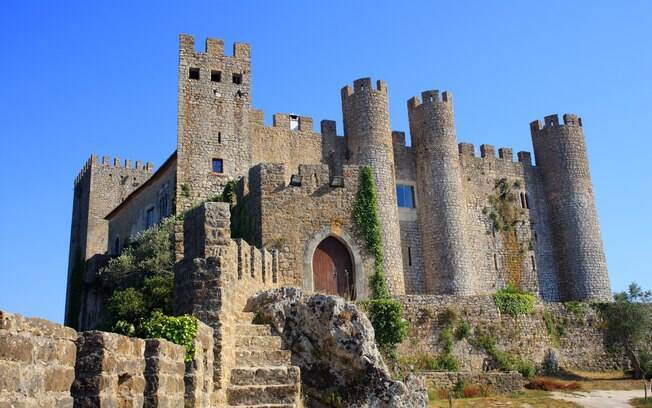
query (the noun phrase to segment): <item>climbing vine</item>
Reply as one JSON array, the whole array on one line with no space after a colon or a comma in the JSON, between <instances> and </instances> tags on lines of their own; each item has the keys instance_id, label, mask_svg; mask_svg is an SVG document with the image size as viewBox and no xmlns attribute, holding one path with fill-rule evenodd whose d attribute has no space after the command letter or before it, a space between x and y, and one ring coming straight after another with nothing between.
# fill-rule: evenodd
<instances>
[{"instance_id":1,"label":"climbing vine","mask_svg":"<svg viewBox=\"0 0 652 408\"><path fill-rule=\"evenodd\" d=\"M511 183L503 177L495 182L494 189L494 193L488 197L489 205L483 209L483 214L487 215L491 223L494 234L499 233L501 237L504 251L504 266L507 273L507 282L517 288L522 288L522 270L524 254L526 250L532 250L532 243L528 242L527 244L519 242L516 227L525 223L524 216L525 212L519 205L519 196L517 190L521 189L521 183L517 180Z\"/></svg>"},{"instance_id":2,"label":"climbing vine","mask_svg":"<svg viewBox=\"0 0 652 408\"><path fill-rule=\"evenodd\" d=\"M370 284L372 293L371 300L366 303L366 308L375 331L376 341L381 349L389 355L394 357L396 345L404 340L407 335L407 323L403 317L403 309L402 304L391 297L384 275L384 267L382 249L380 221L378 211L377 192L372 170L369 166L363 166L361 170L359 187L353 207L353 218L359 232L365 241L367 249L374 257L374 272L370 278Z\"/></svg>"}]
</instances>

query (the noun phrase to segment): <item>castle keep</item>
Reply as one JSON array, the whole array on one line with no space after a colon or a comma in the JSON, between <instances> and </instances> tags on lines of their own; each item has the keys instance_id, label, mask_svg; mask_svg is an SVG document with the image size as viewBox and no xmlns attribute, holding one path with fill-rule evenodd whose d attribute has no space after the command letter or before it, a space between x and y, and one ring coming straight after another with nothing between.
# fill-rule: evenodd
<instances>
[{"instance_id":1,"label":"castle keep","mask_svg":"<svg viewBox=\"0 0 652 408\"><path fill-rule=\"evenodd\" d=\"M98 268L108 257L117 255L135 235L171 215L185 212L221 193L229 181L235 181L239 214L247 231L223 255L233 264L238 276L258 277L268 285L288 285L360 299L369 296L368 282L375 263L353 221L352 209L358 189L361 166L371 166L376 182L386 276L392 295L478 295L491 293L511 283L548 301L611 299L611 292L595 205L581 118L571 114L549 116L530 124L536 166L528 152L518 152L516 162L511 149L482 144L478 157L474 145L457 142L452 93L429 90L407 101L412 145L406 145L404 132L391 130L386 83L362 78L342 88L343 136L338 135L335 121L322 120L317 132L310 116L274 113L272 126L265 125L263 112L252 107L251 51L248 44L236 43L230 56L225 55L223 40L207 39L204 51L196 51L193 36L180 36L178 83L178 149L154 172L152 164L91 156L75 181L65 322L77 328L93 328L103 303L96 283ZM187 222L178 224L175 247L179 269L174 290L192 286L189 259L209 257L200 246L221 236L202 235ZM191 295L186 306L178 304L179 312L194 311Z\"/></svg>"}]
</instances>

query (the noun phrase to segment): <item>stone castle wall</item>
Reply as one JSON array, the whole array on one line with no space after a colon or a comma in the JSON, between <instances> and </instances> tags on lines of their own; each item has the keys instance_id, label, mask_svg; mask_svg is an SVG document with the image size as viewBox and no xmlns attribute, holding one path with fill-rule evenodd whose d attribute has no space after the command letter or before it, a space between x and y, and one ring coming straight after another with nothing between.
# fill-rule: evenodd
<instances>
[{"instance_id":1,"label":"stone castle wall","mask_svg":"<svg viewBox=\"0 0 652 408\"><path fill-rule=\"evenodd\" d=\"M206 402L211 400L212 381L205 381L205 373L212 369L212 329L200 322L195 342L196 352L193 361L184 364L185 348L161 339L138 339L101 331L77 332L70 328L40 319L23 317L0 310L0 406L51 407L95 406L162 407L182 406L198 408L208 406Z\"/></svg>"},{"instance_id":2,"label":"stone castle wall","mask_svg":"<svg viewBox=\"0 0 652 408\"><path fill-rule=\"evenodd\" d=\"M609 353L605 344L603 328L604 324L598 313L587 305L579 312L568 310L563 303L547 303L537 301L534 312L530 315L513 316L501 314L496 306L492 296L479 296L461 297L425 295L427 296L406 296L401 299L405 308L405 316L409 323L409 337L399 346L399 354L410 355L421 352L438 356L442 351L440 336L442 331L448 327L444 317L450 310L458 316L458 323L464 321L472 327L471 338L480 331L489 332L496 340L498 349L520 358L530 360L541 368L547 352L552 349L559 355L560 367L590 371L600 371L621 369L626 366L625 355ZM473 345L468 339L454 342L453 354L461 364L460 371L482 372L486 360L491 360L484 350ZM563 335L556 335L548 330L544 316L547 312L553 324L562 326Z\"/></svg>"},{"instance_id":3,"label":"stone castle wall","mask_svg":"<svg viewBox=\"0 0 652 408\"><path fill-rule=\"evenodd\" d=\"M556 270L552 258L552 240L547 221L547 207L541 186L539 175L529 160L528 154L520 152L518 162L514 162L511 149L500 148L498 158L492 145L481 145L481 157L475 157L474 145L461 143L459 147L462 170L462 182L466 199L469 240L469 253L477 275L476 286L477 293L490 293L510 283L533 293L538 293L546 300L557 300ZM521 214L517 217L521 221L510 231L496 231L486 209L491 207L488 197L497 195L496 182L504 178L512 188L517 200L510 205ZM514 182L520 184L519 188L513 187Z\"/></svg>"}]
</instances>

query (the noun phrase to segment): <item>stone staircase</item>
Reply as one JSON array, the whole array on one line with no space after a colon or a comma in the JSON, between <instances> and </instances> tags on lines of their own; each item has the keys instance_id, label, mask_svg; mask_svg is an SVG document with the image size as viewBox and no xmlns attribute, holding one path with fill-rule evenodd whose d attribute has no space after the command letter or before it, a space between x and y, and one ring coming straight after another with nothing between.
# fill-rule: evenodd
<instances>
[{"instance_id":1,"label":"stone staircase","mask_svg":"<svg viewBox=\"0 0 652 408\"><path fill-rule=\"evenodd\" d=\"M235 365L230 374L230 385L227 391L227 400L230 407L269 408L298 408L302 407L300 395L300 368L291 365L291 352L282 349L280 337L271 335L271 328L267 325L257 325L250 323L253 319L253 314L243 312L238 315L238 319L241 323L236 326Z\"/></svg>"}]
</instances>

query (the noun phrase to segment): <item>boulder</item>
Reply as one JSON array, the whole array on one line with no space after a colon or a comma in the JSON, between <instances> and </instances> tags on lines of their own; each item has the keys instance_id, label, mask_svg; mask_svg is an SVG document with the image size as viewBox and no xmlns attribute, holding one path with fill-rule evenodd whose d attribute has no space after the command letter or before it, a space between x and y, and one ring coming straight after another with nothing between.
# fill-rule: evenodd
<instances>
[{"instance_id":1,"label":"boulder","mask_svg":"<svg viewBox=\"0 0 652 408\"><path fill-rule=\"evenodd\" d=\"M368 318L354 304L336 296L320 294L305 294L298 288L283 287L261 292L248 300L245 311L255 313L257 322L270 324L281 337L286 348L292 352L292 364L300 367L302 384L309 398L308 407L333 406L388 408L427 407L427 397L424 382L415 376L410 376L403 382L392 379L390 374L375 343L373 328Z\"/></svg>"}]
</instances>

